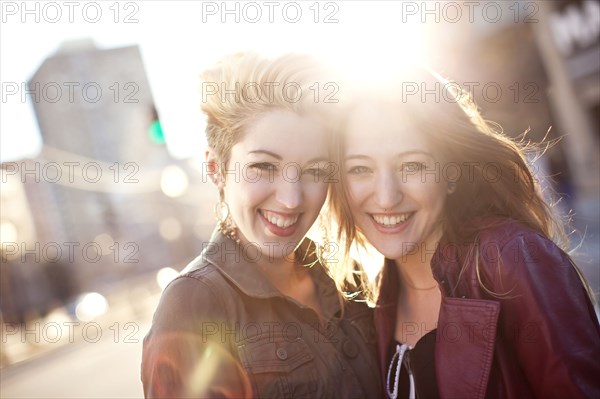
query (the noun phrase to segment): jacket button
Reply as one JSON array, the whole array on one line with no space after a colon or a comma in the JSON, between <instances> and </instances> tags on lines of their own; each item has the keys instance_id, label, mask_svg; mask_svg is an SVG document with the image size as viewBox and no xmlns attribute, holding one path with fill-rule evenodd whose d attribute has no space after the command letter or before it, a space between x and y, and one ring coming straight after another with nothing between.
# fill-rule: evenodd
<instances>
[{"instance_id":1,"label":"jacket button","mask_svg":"<svg viewBox=\"0 0 600 399\"><path fill-rule=\"evenodd\" d=\"M285 348L278 348L276 351L276 353L277 357L281 360L286 360L288 356L288 354Z\"/></svg>"},{"instance_id":2,"label":"jacket button","mask_svg":"<svg viewBox=\"0 0 600 399\"><path fill-rule=\"evenodd\" d=\"M358 354L358 347L352 340L348 339L346 340L345 340L342 346L342 349L345 355L350 358L355 358Z\"/></svg>"}]
</instances>

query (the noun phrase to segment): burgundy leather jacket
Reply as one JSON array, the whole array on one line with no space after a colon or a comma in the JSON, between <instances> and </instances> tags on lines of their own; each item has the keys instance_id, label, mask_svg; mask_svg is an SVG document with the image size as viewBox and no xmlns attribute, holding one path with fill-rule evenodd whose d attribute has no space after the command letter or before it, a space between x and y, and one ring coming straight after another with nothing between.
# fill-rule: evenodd
<instances>
[{"instance_id":1,"label":"burgundy leather jacket","mask_svg":"<svg viewBox=\"0 0 600 399\"><path fill-rule=\"evenodd\" d=\"M458 246L441 240L431 263L433 274L440 287L442 299L438 322L435 352L435 369L440 398L600 398L600 329L594 308L568 256L550 240L516 222L505 221L483 231L479 236L479 267L481 280L490 291L499 294L510 292L504 297L494 297L481 288L474 263L467 264L461 274L463 260L473 245ZM380 293L375 315L379 361L384 387L390 358L389 348L394 335L398 281L394 262L387 261L381 275Z\"/></svg>"}]
</instances>

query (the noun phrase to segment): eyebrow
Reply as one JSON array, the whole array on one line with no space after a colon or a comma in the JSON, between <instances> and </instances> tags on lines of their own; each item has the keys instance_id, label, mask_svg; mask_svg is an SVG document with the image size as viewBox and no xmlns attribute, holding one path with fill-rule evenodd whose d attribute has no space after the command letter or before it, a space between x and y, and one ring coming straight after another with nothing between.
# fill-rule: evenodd
<instances>
[{"instance_id":1,"label":"eyebrow","mask_svg":"<svg viewBox=\"0 0 600 399\"><path fill-rule=\"evenodd\" d=\"M267 150L259 150L261 149L257 150L249 151L248 154L265 154L275 158L280 161L284 160L283 159L280 155L277 154ZM325 162L329 161L329 159L325 157L316 157L306 162L306 164L311 164L321 162Z\"/></svg>"},{"instance_id":2,"label":"eyebrow","mask_svg":"<svg viewBox=\"0 0 600 399\"><path fill-rule=\"evenodd\" d=\"M430 157L434 156L430 153L425 151L417 150L410 150L412 151L407 151L399 153L395 156L398 158L413 154L422 154ZM372 158L366 155L358 154L351 154L345 157L346 160L353 159L368 159Z\"/></svg>"},{"instance_id":3,"label":"eyebrow","mask_svg":"<svg viewBox=\"0 0 600 399\"><path fill-rule=\"evenodd\" d=\"M321 162L328 162L329 160L328 158L324 157L316 157L306 162L306 164L311 164Z\"/></svg>"},{"instance_id":4,"label":"eyebrow","mask_svg":"<svg viewBox=\"0 0 600 399\"><path fill-rule=\"evenodd\" d=\"M275 158L281 161L282 159L283 158L279 155L267 150L252 150L254 151L249 151L248 154L265 154Z\"/></svg>"}]
</instances>

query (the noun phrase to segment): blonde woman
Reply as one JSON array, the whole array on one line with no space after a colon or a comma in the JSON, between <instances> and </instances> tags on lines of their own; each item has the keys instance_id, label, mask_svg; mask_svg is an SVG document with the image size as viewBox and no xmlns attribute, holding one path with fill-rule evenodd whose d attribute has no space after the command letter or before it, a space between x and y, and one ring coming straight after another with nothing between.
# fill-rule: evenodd
<instances>
[{"instance_id":1,"label":"blonde woman","mask_svg":"<svg viewBox=\"0 0 600 399\"><path fill-rule=\"evenodd\" d=\"M525 158L525 147L502 134L498 126L484 120L466 92L432 72L419 70L397 84L389 81L385 89L357 91L356 100L348 111L338 145L341 178L330 203L340 227L340 241L345 242L347 253L353 245L368 242L386 258L376 290L376 325L382 384L388 398L600 398L600 330L587 284L561 245L564 234L541 193ZM425 98L413 88L430 90Z\"/></svg>"},{"instance_id":2,"label":"blonde woman","mask_svg":"<svg viewBox=\"0 0 600 399\"><path fill-rule=\"evenodd\" d=\"M319 117L310 87L316 82L318 67L305 56L287 56L270 60L251 54L241 54L227 58L203 75L206 98L202 109L207 114L208 168L219 193L218 228L202 254L185 269L165 290L144 343L142 377L146 397L307 398L368 398L380 396L371 310L363 304L345 301L315 253L315 244L304 237L318 216L327 194L328 130Z\"/></svg>"}]
</instances>

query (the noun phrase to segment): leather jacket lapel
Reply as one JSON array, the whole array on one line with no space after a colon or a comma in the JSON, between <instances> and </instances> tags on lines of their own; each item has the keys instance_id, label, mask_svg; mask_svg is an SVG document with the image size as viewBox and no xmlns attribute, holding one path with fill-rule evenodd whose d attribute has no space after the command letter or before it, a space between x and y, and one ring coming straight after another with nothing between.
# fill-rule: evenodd
<instances>
[{"instance_id":1,"label":"leather jacket lapel","mask_svg":"<svg viewBox=\"0 0 600 399\"><path fill-rule=\"evenodd\" d=\"M500 307L500 303L496 301L443 297L439 316L435 361L439 393L441 398L484 398L493 360L493 356L496 337L496 329Z\"/></svg>"}]
</instances>

